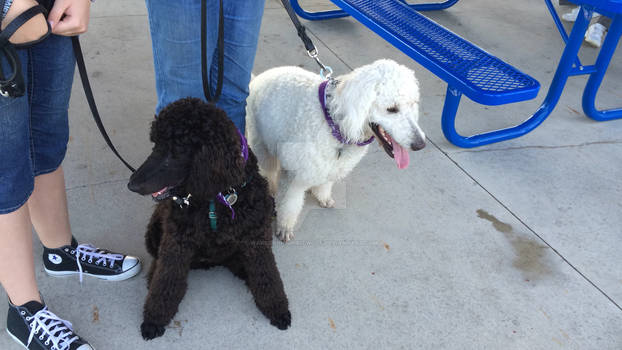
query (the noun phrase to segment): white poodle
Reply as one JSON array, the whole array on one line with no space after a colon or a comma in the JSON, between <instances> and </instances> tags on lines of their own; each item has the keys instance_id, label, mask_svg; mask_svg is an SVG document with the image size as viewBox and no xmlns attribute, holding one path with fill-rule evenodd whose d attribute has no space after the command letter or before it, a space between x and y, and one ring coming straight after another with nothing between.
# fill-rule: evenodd
<instances>
[{"instance_id":1,"label":"white poodle","mask_svg":"<svg viewBox=\"0 0 622 350\"><path fill-rule=\"evenodd\" d=\"M390 60L379 60L324 84L320 76L297 67L282 67L271 69L255 77L250 83L250 94L247 101L247 128L250 145L258 158L262 174L268 178L272 193L276 195L277 221L277 237L285 242L293 239L293 230L304 203L305 192L310 189L322 207L331 207L335 204L331 193L334 182L347 176L367 152L369 144L374 136L390 157L394 158L398 168L406 168L409 163L408 147L418 151L425 146L425 134L418 125L419 109L419 87L413 71ZM281 186L277 191L280 169L284 170ZM326 107L319 101L324 98Z\"/></svg>"}]
</instances>

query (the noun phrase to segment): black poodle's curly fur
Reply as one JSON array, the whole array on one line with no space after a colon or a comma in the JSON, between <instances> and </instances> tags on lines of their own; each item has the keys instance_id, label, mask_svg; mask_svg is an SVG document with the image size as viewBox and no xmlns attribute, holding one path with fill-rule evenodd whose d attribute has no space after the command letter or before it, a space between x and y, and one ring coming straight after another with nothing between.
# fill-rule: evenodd
<instances>
[{"instance_id":1,"label":"black poodle's curly fur","mask_svg":"<svg viewBox=\"0 0 622 350\"><path fill-rule=\"evenodd\" d=\"M133 176L129 188L143 194L154 192L165 186L176 185L173 190L176 196L192 195L189 206L182 208L171 199L165 199L158 203L147 229L146 236L147 251L155 258L148 273L148 294L144 309L144 321L141 327L142 336L147 340L163 335L165 327L177 312L178 306L186 291L188 271L193 268L207 268L218 265L226 266L237 276L245 281L253 295L257 306L273 325L281 329L287 329L291 322L288 302L272 251L272 232L271 225L274 203L268 192L266 179L259 176L256 156L250 150L248 161L243 160L240 138L234 125L223 111L198 99L187 98L175 102L163 109L152 125L151 140L154 144L153 154ZM217 201L215 196L231 187L235 188L239 197L234 205L235 215L233 219L229 208ZM209 215L209 200L216 201L217 232L211 231ZM166 167L173 167L173 173L184 174L179 183L163 183L171 180Z\"/></svg>"}]
</instances>

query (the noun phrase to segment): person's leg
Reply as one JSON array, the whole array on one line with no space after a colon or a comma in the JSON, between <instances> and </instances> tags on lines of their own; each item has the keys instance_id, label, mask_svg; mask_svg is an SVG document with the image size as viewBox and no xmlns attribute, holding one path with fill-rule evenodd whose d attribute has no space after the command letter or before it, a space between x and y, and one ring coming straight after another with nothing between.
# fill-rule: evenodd
<instances>
[{"instance_id":1,"label":"person's leg","mask_svg":"<svg viewBox=\"0 0 622 350\"><path fill-rule=\"evenodd\" d=\"M196 29L200 28L200 0L182 0L173 2L165 0L146 0L150 23L158 99L156 114L166 105L181 98L195 97L204 99L201 72L200 32ZM224 0L225 29L224 27L225 43L224 84L222 95L217 105L225 110L237 127L244 131L245 121L245 101L248 94L248 86L255 55L265 0ZM217 75L216 47L219 12L219 1L208 1L207 16L207 63L210 68L210 85L212 92L216 91Z\"/></svg>"},{"instance_id":2,"label":"person's leg","mask_svg":"<svg viewBox=\"0 0 622 350\"><path fill-rule=\"evenodd\" d=\"M243 132L245 132L246 102L249 92L249 84L256 53L265 0L224 0L224 37L225 45L224 68L224 81L222 94L217 105L224 110L237 127ZM214 52L211 65L210 84L212 91L216 91L217 81L217 52ZM208 8L212 21L217 23L218 16L219 1L210 1Z\"/></svg>"},{"instance_id":3,"label":"person's leg","mask_svg":"<svg viewBox=\"0 0 622 350\"><path fill-rule=\"evenodd\" d=\"M7 316L6 329L11 337L25 347L32 350L49 350L53 348L60 349L62 341L66 344L63 348L86 350L93 350L90 346L64 325L68 324L47 309L42 300L36 283L32 247L32 226L27 201L33 191L34 183L34 163L31 133L31 111L29 102L32 92L31 49L18 50L27 89L25 96L18 98L0 97L0 282L9 296L9 307ZM0 56L0 67L5 75L11 73L4 58ZM59 325L53 329L55 334L50 333L51 329L43 327L52 323ZM39 336L33 337L35 330Z\"/></svg>"},{"instance_id":4,"label":"person's leg","mask_svg":"<svg viewBox=\"0 0 622 350\"><path fill-rule=\"evenodd\" d=\"M34 191L28 202L32 222L44 246L43 258L45 270L49 275L58 276L86 273L106 280L121 280L129 278L137 274L142 269L137 258L104 250L85 244L79 244L72 237L69 221L63 171L61 165L65 155L69 138L68 109L75 62L70 38L53 35L31 49L32 91L30 96L31 112L32 149L35 180Z\"/></svg>"},{"instance_id":5,"label":"person's leg","mask_svg":"<svg viewBox=\"0 0 622 350\"><path fill-rule=\"evenodd\" d=\"M32 233L29 215L27 206L24 205L14 212L0 215L0 282L12 302L17 305L22 305L29 301L33 300L41 302L37 285L35 278L33 253L32 250Z\"/></svg>"},{"instance_id":6,"label":"person's leg","mask_svg":"<svg viewBox=\"0 0 622 350\"><path fill-rule=\"evenodd\" d=\"M39 350L59 349L60 344L64 343L73 349L88 350L93 350L86 341L77 336L72 330L66 327L68 323L47 309L39 293L35 278L34 263L32 248L32 229L27 204L8 214L0 215L0 281L9 298L9 307L6 325L6 330L13 339L28 349ZM52 323L60 325L54 328L43 328ZM37 332L39 336L32 337L33 331Z\"/></svg>"},{"instance_id":7,"label":"person's leg","mask_svg":"<svg viewBox=\"0 0 622 350\"><path fill-rule=\"evenodd\" d=\"M68 108L75 64L70 39L66 37L52 36L31 49L32 92L30 96L31 106L31 118L32 148L35 179L34 190L28 201L28 207L35 230L44 246L54 248L69 245L72 237L69 222L63 171L60 165L65 156L68 139Z\"/></svg>"},{"instance_id":8,"label":"person's leg","mask_svg":"<svg viewBox=\"0 0 622 350\"><path fill-rule=\"evenodd\" d=\"M585 34L585 42L594 47L599 48L601 47L604 40L606 34L611 23L611 18L603 16L596 22L598 23L591 24Z\"/></svg>"},{"instance_id":9,"label":"person's leg","mask_svg":"<svg viewBox=\"0 0 622 350\"><path fill-rule=\"evenodd\" d=\"M201 71L200 16L200 0L146 0L151 34L157 95L158 101L156 108L156 114L167 105L181 98L189 97L204 98L202 86ZM213 51L216 37L214 32L217 28L211 20L208 24L208 32L214 35L208 35L207 42L208 52ZM218 2L212 0L208 2ZM212 57L208 54L208 59Z\"/></svg>"},{"instance_id":10,"label":"person's leg","mask_svg":"<svg viewBox=\"0 0 622 350\"><path fill-rule=\"evenodd\" d=\"M31 42L38 40L46 34L48 30L46 19L43 14L37 14L22 25L17 30L9 39L10 42L16 44ZM3 29L17 17L24 12L38 3L34 0L6 0L4 3L4 7L0 11L2 13L0 18L1 20L0 28Z\"/></svg>"},{"instance_id":11,"label":"person's leg","mask_svg":"<svg viewBox=\"0 0 622 350\"><path fill-rule=\"evenodd\" d=\"M30 150L30 144L28 90L25 96L18 98L4 97L0 96L0 282L11 300L19 306L31 300L39 300L39 294L35 279L32 245L32 231L28 209L25 204L33 189L34 184L32 164ZM23 72L27 72L29 55L27 50L18 50L18 55L21 62ZM0 55L0 66L5 76L11 74L12 70L4 57Z\"/></svg>"},{"instance_id":12,"label":"person's leg","mask_svg":"<svg viewBox=\"0 0 622 350\"><path fill-rule=\"evenodd\" d=\"M28 206L30 213L32 223L43 245L47 247L56 248L71 244L72 236L69 221L64 178L62 166L50 173L40 175L35 178L34 190L28 201Z\"/></svg>"}]
</instances>

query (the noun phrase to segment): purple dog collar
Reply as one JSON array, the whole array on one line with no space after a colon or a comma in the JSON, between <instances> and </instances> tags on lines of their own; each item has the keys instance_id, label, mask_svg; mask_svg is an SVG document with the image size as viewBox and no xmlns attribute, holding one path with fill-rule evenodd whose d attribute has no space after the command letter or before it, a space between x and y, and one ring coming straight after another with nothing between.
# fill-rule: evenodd
<instances>
[{"instance_id":1,"label":"purple dog collar","mask_svg":"<svg viewBox=\"0 0 622 350\"><path fill-rule=\"evenodd\" d=\"M233 205L237 199L237 193L234 192L236 197L234 201L230 202L225 195L224 196L221 191L217 196L217 198L223 205L227 206L230 210L232 215L232 219L235 219L235 211ZM245 163L248 161L249 153L249 148L248 143L246 139L237 127L236 129L240 138L242 153ZM246 183L242 185L243 188Z\"/></svg>"},{"instance_id":2,"label":"purple dog collar","mask_svg":"<svg viewBox=\"0 0 622 350\"><path fill-rule=\"evenodd\" d=\"M347 141L342 135L338 126L331 117L328 111L326 104L326 87L329 81L328 80L321 83L319 87L319 99L325 119L331 129L331 133L337 140L343 144L354 144L358 146L365 146L369 144L374 141L374 135L367 140L362 142L355 142Z\"/></svg>"}]
</instances>

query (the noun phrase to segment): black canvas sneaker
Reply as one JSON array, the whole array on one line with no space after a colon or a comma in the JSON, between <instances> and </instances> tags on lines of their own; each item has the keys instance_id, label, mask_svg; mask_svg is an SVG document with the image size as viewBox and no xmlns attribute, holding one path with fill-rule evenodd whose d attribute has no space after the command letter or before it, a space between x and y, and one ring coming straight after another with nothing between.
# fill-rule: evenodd
<instances>
[{"instance_id":1,"label":"black canvas sneaker","mask_svg":"<svg viewBox=\"0 0 622 350\"><path fill-rule=\"evenodd\" d=\"M32 350L94 350L94 348L74 333L70 323L60 318L48 310L46 306L36 301L31 301L21 306L13 305L9 300L9 307L7 321L7 332L13 339L27 349Z\"/></svg>"},{"instance_id":2,"label":"black canvas sneaker","mask_svg":"<svg viewBox=\"0 0 622 350\"><path fill-rule=\"evenodd\" d=\"M43 259L45 270L50 276L64 276L76 274L80 274L80 281L82 281L82 276L87 275L111 281L119 281L127 279L134 276L140 272L141 268L140 261L135 257L116 253L95 247L89 244L78 244L76 240L72 238L72 244L58 248L52 249L44 247L43 255Z\"/></svg>"}]
</instances>

